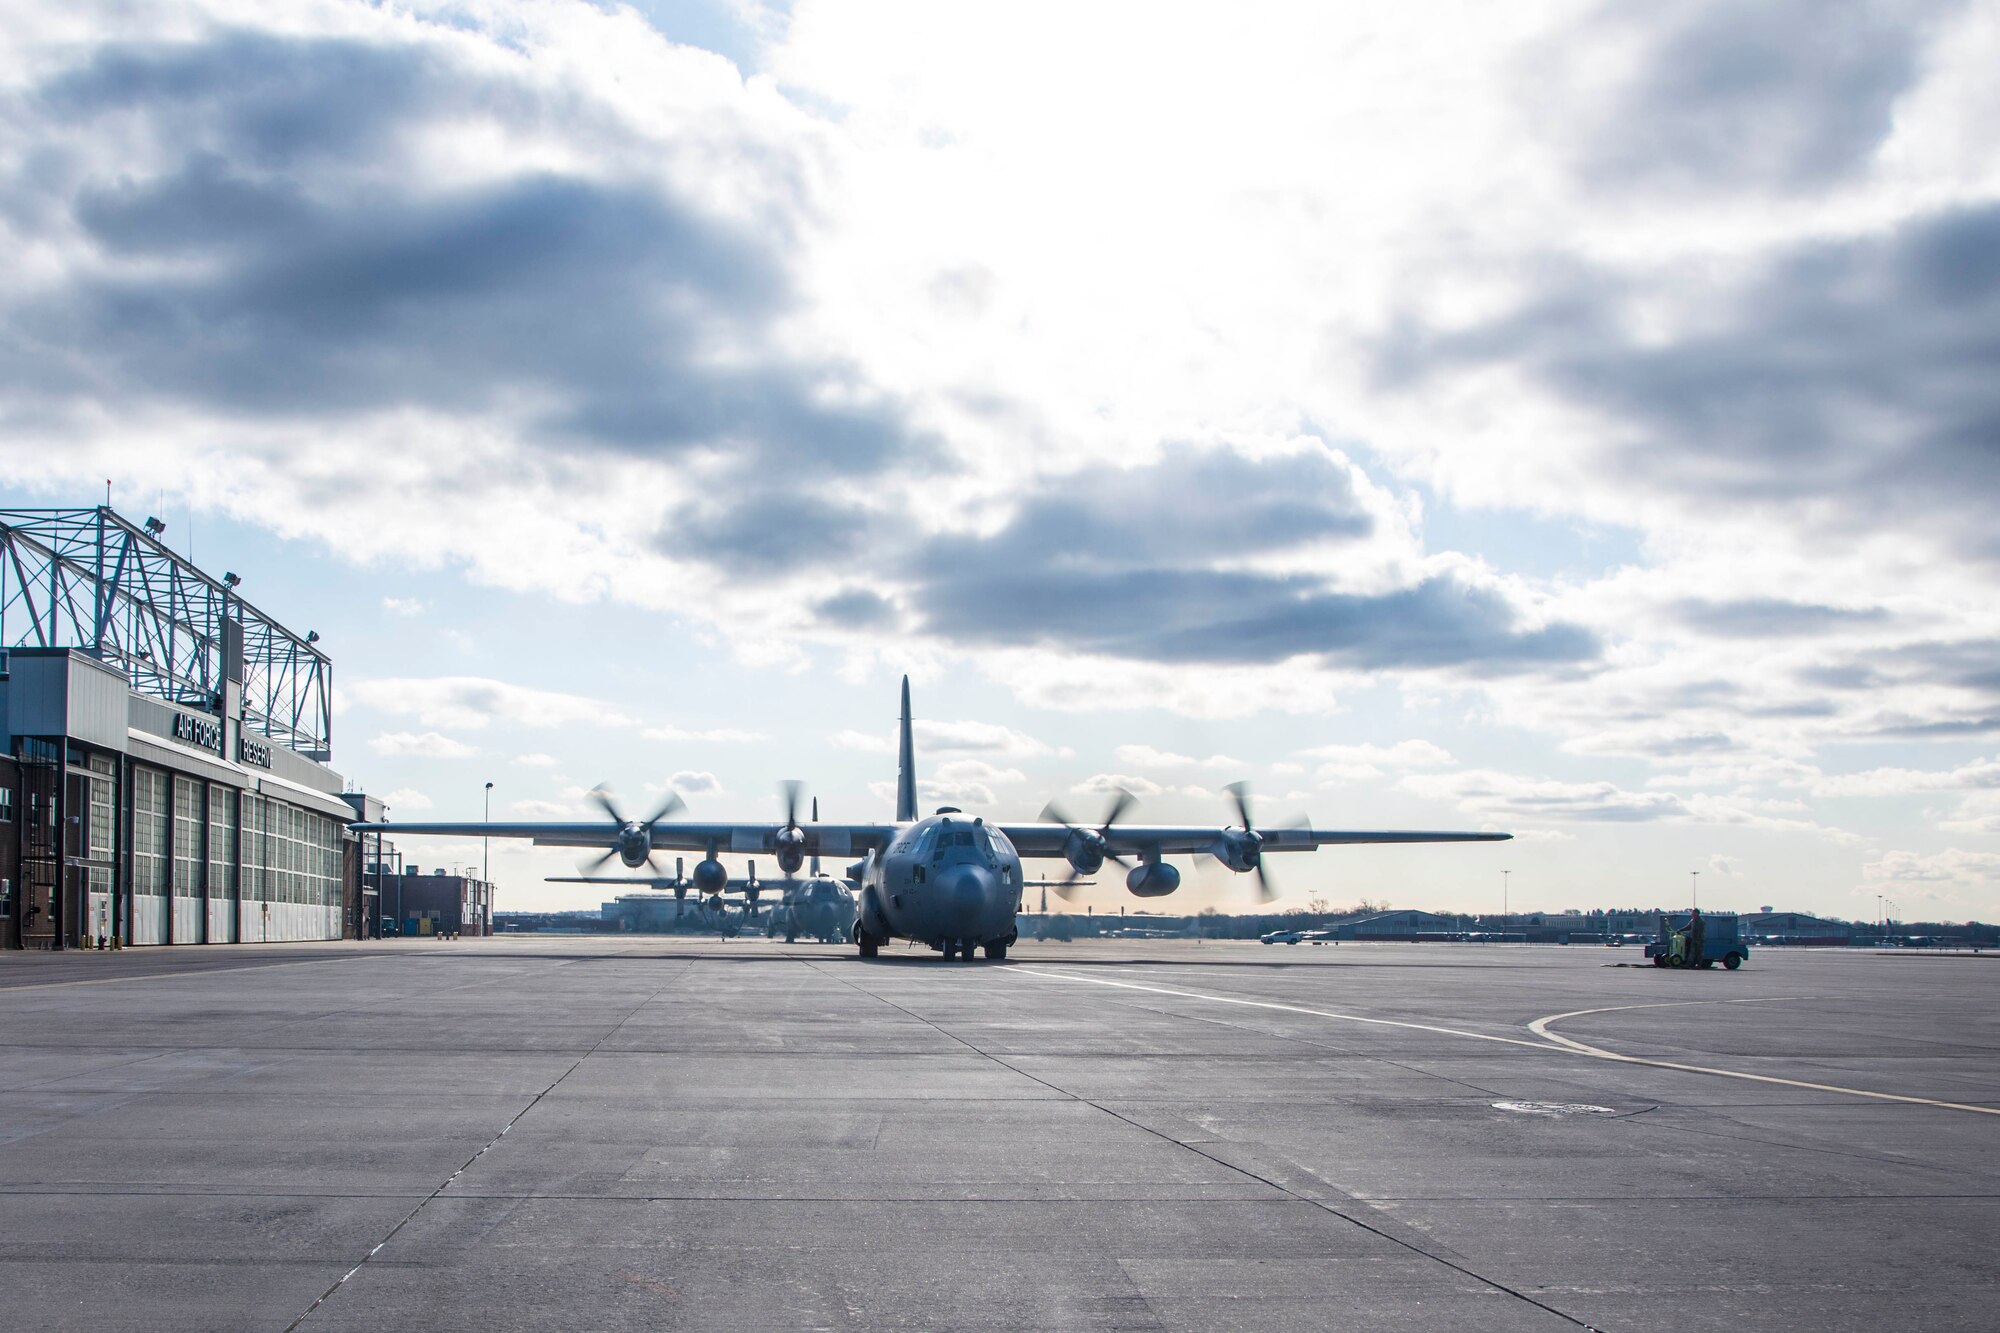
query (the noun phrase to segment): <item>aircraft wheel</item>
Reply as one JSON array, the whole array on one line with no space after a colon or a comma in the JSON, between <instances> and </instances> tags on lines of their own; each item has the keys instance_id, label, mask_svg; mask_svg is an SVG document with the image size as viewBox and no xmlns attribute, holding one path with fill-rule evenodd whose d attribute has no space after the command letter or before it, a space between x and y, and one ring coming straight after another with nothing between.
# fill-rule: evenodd
<instances>
[{"instance_id":1,"label":"aircraft wheel","mask_svg":"<svg viewBox=\"0 0 2000 1333\"><path fill-rule=\"evenodd\" d=\"M965 962L971 962L976 960L977 947L973 942L968 940L961 943L960 950L960 959Z\"/></svg>"},{"instance_id":2,"label":"aircraft wheel","mask_svg":"<svg viewBox=\"0 0 2000 1333\"><path fill-rule=\"evenodd\" d=\"M792 932L788 931L786 935L785 941L788 945L796 942L796 935Z\"/></svg>"},{"instance_id":3,"label":"aircraft wheel","mask_svg":"<svg viewBox=\"0 0 2000 1333\"><path fill-rule=\"evenodd\" d=\"M985 953L988 960L1000 961L1005 959L1007 952L1007 946L1003 943L992 943L985 946Z\"/></svg>"},{"instance_id":4,"label":"aircraft wheel","mask_svg":"<svg viewBox=\"0 0 2000 1333\"><path fill-rule=\"evenodd\" d=\"M1653 965L1660 968L1665 968L1668 964L1668 959L1663 955L1656 955L1652 960Z\"/></svg>"},{"instance_id":5,"label":"aircraft wheel","mask_svg":"<svg viewBox=\"0 0 2000 1333\"><path fill-rule=\"evenodd\" d=\"M873 941L864 939L859 942L858 947L860 956L864 958L875 958L878 953L878 945Z\"/></svg>"},{"instance_id":6,"label":"aircraft wheel","mask_svg":"<svg viewBox=\"0 0 2000 1333\"><path fill-rule=\"evenodd\" d=\"M1724 967L1728 970L1736 970L1740 967L1743 960L1742 955L1733 953L1726 956L1723 961Z\"/></svg>"},{"instance_id":7,"label":"aircraft wheel","mask_svg":"<svg viewBox=\"0 0 2000 1333\"><path fill-rule=\"evenodd\" d=\"M954 959L956 952L956 947L954 943L950 941L944 941L941 947L943 961L950 961Z\"/></svg>"}]
</instances>

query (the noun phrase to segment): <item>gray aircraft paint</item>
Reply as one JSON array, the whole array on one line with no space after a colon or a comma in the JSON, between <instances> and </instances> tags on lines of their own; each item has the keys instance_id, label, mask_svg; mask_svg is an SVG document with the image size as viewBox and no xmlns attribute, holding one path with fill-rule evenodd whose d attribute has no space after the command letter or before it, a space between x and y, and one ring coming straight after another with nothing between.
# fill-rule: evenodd
<instances>
[{"instance_id":1,"label":"gray aircraft paint","mask_svg":"<svg viewBox=\"0 0 2000 1333\"><path fill-rule=\"evenodd\" d=\"M813 856L861 854L844 876L860 893L852 939L866 957L894 938L910 939L969 959L975 947L998 959L1012 943L1024 884L1021 857L1066 858L1074 875L1091 875L1113 856L1130 865L1126 887L1140 897L1172 893L1180 880L1163 856L1207 854L1234 871L1262 876L1264 856L1335 845L1499 841L1512 835L1487 831L1252 829L1242 786L1231 786L1240 825L1136 825L1108 816L1098 829L1053 822L1000 825L947 808L921 820L916 813L916 778L909 679L902 678L896 823L887 824L819 824L796 824L797 786L785 783L786 822L714 822L666 819L681 808L675 796L648 821L626 821L601 791L594 793L612 823L356 823L355 830L393 836L426 835L523 838L541 846L605 848L636 870L660 850L703 851L705 856L685 882L678 870L667 886L716 893L729 883L716 852L802 850ZM1123 796L1114 816L1131 803Z\"/></svg>"}]
</instances>

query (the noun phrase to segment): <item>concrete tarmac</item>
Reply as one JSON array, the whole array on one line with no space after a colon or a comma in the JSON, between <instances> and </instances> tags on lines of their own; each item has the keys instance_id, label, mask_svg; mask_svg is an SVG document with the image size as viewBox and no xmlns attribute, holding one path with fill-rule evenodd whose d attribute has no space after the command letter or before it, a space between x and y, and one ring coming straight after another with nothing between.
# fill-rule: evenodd
<instances>
[{"instance_id":1,"label":"concrete tarmac","mask_svg":"<svg viewBox=\"0 0 2000 1333\"><path fill-rule=\"evenodd\" d=\"M744 941L523 936L482 941L186 948L0 959L0 1328L94 1330L1173 1329L1993 1329L2000 1316L2000 959L1760 950L1741 972L1662 972L1628 949L1463 945L1287 946L1139 941L1021 945L1006 964Z\"/></svg>"}]
</instances>

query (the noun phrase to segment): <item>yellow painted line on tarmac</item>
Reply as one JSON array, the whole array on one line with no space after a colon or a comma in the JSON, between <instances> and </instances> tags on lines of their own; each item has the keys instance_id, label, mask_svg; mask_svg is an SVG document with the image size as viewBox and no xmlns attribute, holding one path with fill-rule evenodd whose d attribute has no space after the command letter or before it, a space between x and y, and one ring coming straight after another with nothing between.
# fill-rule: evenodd
<instances>
[{"instance_id":1,"label":"yellow painted line on tarmac","mask_svg":"<svg viewBox=\"0 0 2000 1333\"><path fill-rule=\"evenodd\" d=\"M1064 973L1017 965L995 975L1027 975L1159 994L1235 1006L1280 1011L1360 1024L1425 1032L1610 1061L1872 1099L1987 1115L2000 1116L1999 1108L1902 1095L1621 1054L1571 1039L1548 1030L1548 1025L1568 1018L1626 1010L1713 1004L1745 1004L1795 1000L1803 997L1764 997L1748 999L1669 1002L1571 1011L1534 1020L1528 1026L1541 1040L1530 1041L1429 1024L1378 1018L1278 1003Z\"/></svg>"}]
</instances>

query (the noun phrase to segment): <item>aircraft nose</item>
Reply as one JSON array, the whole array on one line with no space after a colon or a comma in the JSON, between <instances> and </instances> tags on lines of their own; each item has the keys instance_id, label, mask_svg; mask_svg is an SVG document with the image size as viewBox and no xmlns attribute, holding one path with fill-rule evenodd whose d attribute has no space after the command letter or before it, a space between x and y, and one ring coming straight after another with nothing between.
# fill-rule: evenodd
<instances>
[{"instance_id":1,"label":"aircraft nose","mask_svg":"<svg viewBox=\"0 0 2000 1333\"><path fill-rule=\"evenodd\" d=\"M950 867L942 872L938 881L940 896L958 912L985 915L987 909L998 897L998 880L994 873L982 866L966 864Z\"/></svg>"}]
</instances>

